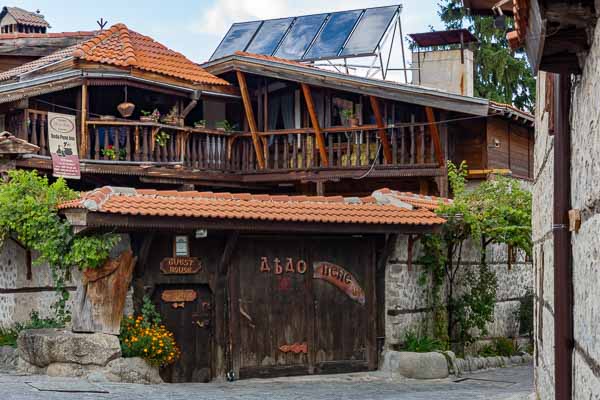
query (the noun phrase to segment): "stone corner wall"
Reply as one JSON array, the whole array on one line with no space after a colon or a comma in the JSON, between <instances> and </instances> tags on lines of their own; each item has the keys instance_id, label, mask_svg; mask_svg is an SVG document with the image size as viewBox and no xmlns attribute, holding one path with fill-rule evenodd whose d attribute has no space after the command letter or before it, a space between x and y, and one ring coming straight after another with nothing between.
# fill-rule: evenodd
<instances>
[{"instance_id":1,"label":"stone corner wall","mask_svg":"<svg viewBox=\"0 0 600 400\"><path fill-rule=\"evenodd\" d=\"M413 253L413 263L409 270L408 259L408 237L400 236L386 266L385 279L385 347L389 349L396 345L401 343L405 334L409 330L429 333L432 328L427 289L417 283L422 273L422 267L414 263L418 259L420 248L419 241L415 242ZM514 313L519 309L520 301L525 295L527 290L533 289L533 272L531 263L521 255L509 268L508 261L508 252L506 246L489 246L487 257L489 265L496 273L498 280L498 288L494 322L488 326L489 333L488 337L517 337L519 333L519 323ZM478 265L479 259L479 253L475 246L468 244L463 251L463 261L465 267Z\"/></svg>"},{"instance_id":2,"label":"stone corner wall","mask_svg":"<svg viewBox=\"0 0 600 400\"><path fill-rule=\"evenodd\" d=\"M41 317L47 317L51 315L51 306L57 300L50 269L47 265L31 265L31 273L28 277L27 252L13 240L7 238L0 246L0 327L11 326L15 323L28 321L31 311L37 311ZM72 295L74 291L73 282L66 282ZM76 278L79 272L75 269L72 273L72 279ZM31 256L35 260L35 253Z\"/></svg>"}]
</instances>

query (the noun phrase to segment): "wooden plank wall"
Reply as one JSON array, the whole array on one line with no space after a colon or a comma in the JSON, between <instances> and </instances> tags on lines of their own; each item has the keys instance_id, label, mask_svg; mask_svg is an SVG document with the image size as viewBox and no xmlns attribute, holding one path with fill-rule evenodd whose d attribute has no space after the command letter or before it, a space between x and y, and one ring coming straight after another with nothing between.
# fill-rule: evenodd
<instances>
[{"instance_id":1,"label":"wooden plank wall","mask_svg":"<svg viewBox=\"0 0 600 400\"><path fill-rule=\"evenodd\" d=\"M497 117L488 119L487 132L487 143L488 163L487 168L492 169L510 169L515 177L526 178L531 178L533 169L533 148L534 142L533 129L529 129L521 125Z\"/></svg>"}]
</instances>

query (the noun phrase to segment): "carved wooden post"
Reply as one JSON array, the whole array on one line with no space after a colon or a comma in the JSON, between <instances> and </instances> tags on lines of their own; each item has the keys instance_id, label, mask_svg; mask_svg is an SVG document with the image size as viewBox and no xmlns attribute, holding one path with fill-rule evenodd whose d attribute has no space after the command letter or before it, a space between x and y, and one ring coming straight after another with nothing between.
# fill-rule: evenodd
<instances>
[{"instance_id":1,"label":"carved wooden post","mask_svg":"<svg viewBox=\"0 0 600 400\"><path fill-rule=\"evenodd\" d=\"M132 279L132 275L136 260L129 245L129 241L123 239L113 250L111 256L99 269L87 270L82 274L81 281L78 285L72 312L72 332L84 332L88 333L97 332L118 335L120 331L120 325L123 313L127 293Z\"/></svg>"}]
</instances>

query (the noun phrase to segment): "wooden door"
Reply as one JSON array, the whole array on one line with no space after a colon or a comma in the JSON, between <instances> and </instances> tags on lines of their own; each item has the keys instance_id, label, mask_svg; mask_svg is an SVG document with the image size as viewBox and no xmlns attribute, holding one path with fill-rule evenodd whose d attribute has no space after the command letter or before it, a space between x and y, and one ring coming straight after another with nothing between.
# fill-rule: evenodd
<instances>
[{"instance_id":1,"label":"wooden door","mask_svg":"<svg viewBox=\"0 0 600 400\"><path fill-rule=\"evenodd\" d=\"M165 284L157 287L154 296L154 301L162 317L164 325L172 332L181 351L181 357L173 364L161 369L161 377L168 382L208 382L211 378L211 353L213 320L212 316L213 300L211 292L207 285ZM177 299L177 296L184 296L189 299L194 298L190 301L171 301Z\"/></svg>"},{"instance_id":2,"label":"wooden door","mask_svg":"<svg viewBox=\"0 0 600 400\"><path fill-rule=\"evenodd\" d=\"M313 291L315 310L315 334L312 346L315 356L315 372L320 373L346 372L373 369L375 365L375 340L376 310L374 302L373 260L372 243L368 238L349 238L331 238L324 241L312 241L308 243L310 250L308 256L313 272Z\"/></svg>"},{"instance_id":3,"label":"wooden door","mask_svg":"<svg viewBox=\"0 0 600 400\"><path fill-rule=\"evenodd\" d=\"M311 332L311 311L306 300L307 282L310 277L310 270L303 257L303 248L292 240L254 238L240 242L234 267L239 277L239 298L237 302L233 300L232 305L238 304L240 308L232 310L235 320L232 328L239 331L239 377L244 378L268 376L278 376L308 373L308 344Z\"/></svg>"}]
</instances>

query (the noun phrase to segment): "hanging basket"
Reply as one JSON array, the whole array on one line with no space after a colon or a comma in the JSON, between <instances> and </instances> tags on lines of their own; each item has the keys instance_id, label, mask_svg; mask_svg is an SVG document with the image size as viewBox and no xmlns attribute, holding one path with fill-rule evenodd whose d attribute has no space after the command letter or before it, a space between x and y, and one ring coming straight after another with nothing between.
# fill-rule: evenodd
<instances>
[{"instance_id":1,"label":"hanging basket","mask_svg":"<svg viewBox=\"0 0 600 400\"><path fill-rule=\"evenodd\" d=\"M127 102L123 102L118 105L117 108L122 117L126 118L131 116L133 113L135 109L135 105L133 103Z\"/></svg>"}]
</instances>

